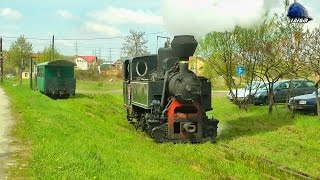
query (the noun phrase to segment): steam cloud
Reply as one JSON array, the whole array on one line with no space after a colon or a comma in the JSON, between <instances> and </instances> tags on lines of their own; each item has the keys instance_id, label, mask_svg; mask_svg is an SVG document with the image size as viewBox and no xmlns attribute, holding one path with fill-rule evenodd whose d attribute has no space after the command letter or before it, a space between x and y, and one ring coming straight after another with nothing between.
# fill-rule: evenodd
<instances>
[{"instance_id":1,"label":"steam cloud","mask_svg":"<svg viewBox=\"0 0 320 180\"><path fill-rule=\"evenodd\" d=\"M232 31L237 25L243 27L252 27L260 23L264 20L264 16L267 10L268 10L276 4L276 0L163 0L162 5L162 14L165 26L169 32L170 32L174 35L181 35L186 34L198 36L201 36L213 31L221 32L228 31Z\"/></svg>"}]
</instances>

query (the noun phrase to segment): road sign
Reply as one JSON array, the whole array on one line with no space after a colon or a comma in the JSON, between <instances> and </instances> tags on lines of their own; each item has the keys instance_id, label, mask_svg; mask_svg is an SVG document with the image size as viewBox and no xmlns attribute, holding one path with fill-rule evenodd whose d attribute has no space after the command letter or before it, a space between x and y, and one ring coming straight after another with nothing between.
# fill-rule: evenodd
<instances>
[{"instance_id":1,"label":"road sign","mask_svg":"<svg viewBox=\"0 0 320 180\"><path fill-rule=\"evenodd\" d=\"M236 70L237 76L243 76L245 73L245 67L243 66L237 66Z\"/></svg>"}]
</instances>

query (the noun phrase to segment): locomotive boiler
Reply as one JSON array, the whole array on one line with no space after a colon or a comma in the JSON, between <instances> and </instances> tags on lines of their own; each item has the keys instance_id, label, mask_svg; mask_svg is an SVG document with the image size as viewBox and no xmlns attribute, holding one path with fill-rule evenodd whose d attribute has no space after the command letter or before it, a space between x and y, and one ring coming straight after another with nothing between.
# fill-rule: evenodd
<instances>
[{"instance_id":1,"label":"locomotive boiler","mask_svg":"<svg viewBox=\"0 0 320 180\"><path fill-rule=\"evenodd\" d=\"M211 103L211 83L207 78L197 75L188 69L189 57L193 55L197 46L197 42L193 36L185 35L181 36L175 36L171 43L171 47L159 48L158 54L132 58L124 61L123 68L123 75L124 79L123 86L124 103L127 111L127 120L137 128L148 133L152 138L158 142L196 142L215 141L217 136L218 120L207 117L206 112L212 110Z\"/></svg>"}]
</instances>

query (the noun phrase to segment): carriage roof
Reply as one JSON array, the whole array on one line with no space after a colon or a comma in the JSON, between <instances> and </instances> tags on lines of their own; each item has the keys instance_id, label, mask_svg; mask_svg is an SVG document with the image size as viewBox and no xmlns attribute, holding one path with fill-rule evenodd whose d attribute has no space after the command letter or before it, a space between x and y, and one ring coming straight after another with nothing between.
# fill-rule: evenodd
<instances>
[{"instance_id":1,"label":"carriage roof","mask_svg":"<svg viewBox=\"0 0 320 180\"><path fill-rule=\"evenodd\" d=\"M50 61L38 64L37 67L42 66L75 66L77 65L73 62L66 60L56 60L54 61Z\"/></svg>"}]
</instances>

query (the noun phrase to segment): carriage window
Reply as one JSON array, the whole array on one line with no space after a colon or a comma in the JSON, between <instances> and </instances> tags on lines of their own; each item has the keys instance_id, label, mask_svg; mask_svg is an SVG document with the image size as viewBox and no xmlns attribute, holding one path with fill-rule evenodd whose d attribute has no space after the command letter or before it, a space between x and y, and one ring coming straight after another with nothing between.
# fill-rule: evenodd
<instances>
[{"instance_id":1,"label":"carriage window","mask_svg":"<svg viewBox=\"0 0 320 180\"><path fill-rule=\"evenodd\" d=\"M44 77L44 69L42 68L37 68L37 77Z\"/></svg>"}]
</instances>

